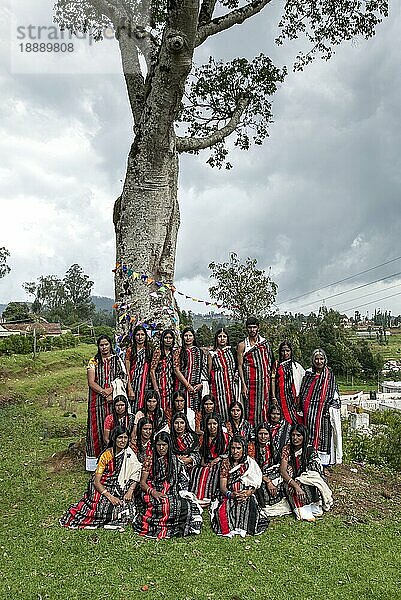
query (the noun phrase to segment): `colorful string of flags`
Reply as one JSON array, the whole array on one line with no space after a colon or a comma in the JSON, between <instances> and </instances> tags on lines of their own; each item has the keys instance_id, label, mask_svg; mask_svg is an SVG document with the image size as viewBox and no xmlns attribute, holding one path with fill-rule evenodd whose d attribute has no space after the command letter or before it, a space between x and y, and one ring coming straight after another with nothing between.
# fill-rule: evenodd
<instances>
[{"instance_id":1,"label":"colorful string of flags","mask_svg":"<svg viewBox=\"0 0 401 600\"><path fill-rule=\"evenodd\" d=\"M153 284L159 289L150 293L150 296L156 298L170 290L172 294L176 293L194 302L201 303L207 306L214 307L225 310L230 310L230 307L221 304L203 300L187 294L178 290L174 285L164 282L158 281L148 274L144 272L138 272L132 269L132 267L123 261L121 262L117 262L115 267L112 271L115 273L119 272L124 275L129 279L141 282L147 285L151 285ZM118 311L127 309L131 306L125 302L116 302L112 307ZM168 310L174 313L174 308L171 306L167 306L162 308ZM124 288L129 295L128 286L126 283ZM121 315L120 319L123 320L124 315Z\"/></svg>"}]
</instances>

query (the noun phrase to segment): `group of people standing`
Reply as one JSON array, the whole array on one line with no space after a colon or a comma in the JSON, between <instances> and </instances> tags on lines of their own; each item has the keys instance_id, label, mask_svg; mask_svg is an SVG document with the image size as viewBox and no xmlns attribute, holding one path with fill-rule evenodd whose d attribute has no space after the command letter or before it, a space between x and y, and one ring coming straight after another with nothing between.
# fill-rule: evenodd
<instances>
[{"instance_id":1,"label":"group of people standing","mask_svg":"<svg viewBox=\"0 0 401 600\"><path fill-rule=\"evenodd\" d=\"M209 507L213 532L225 536L259 534L266 530L270 516L294 513L297 518L312 521L332 506L332 494L327 484L324 469L341 461L341 437L340 400L334 376L321 349L314 350L311 368L305 371L294 359L291 344L286 341L281 343L276 361L270 343L259 334L259 323L255 317L249 317L246 323L247 336L234 351L230 345L227 331L223 327L216 331L213 350L207 351L198 346L194 329L187 327L181 333L181 347L176 347L176 335L170 328L162 332L159 346L153 349L145 328L139 325L133 330L132 341L123 358L113 353L111 340L104 336L98 339L98 352L88 365L89 400L86 451L86 468L95 472L82 499L68 510L60 521L62 525L73 528L94 527L123 528L130 522L135 531L143 536L163 538L199 533L202 525L202 509Z\"/></svg>"}]
</instances>

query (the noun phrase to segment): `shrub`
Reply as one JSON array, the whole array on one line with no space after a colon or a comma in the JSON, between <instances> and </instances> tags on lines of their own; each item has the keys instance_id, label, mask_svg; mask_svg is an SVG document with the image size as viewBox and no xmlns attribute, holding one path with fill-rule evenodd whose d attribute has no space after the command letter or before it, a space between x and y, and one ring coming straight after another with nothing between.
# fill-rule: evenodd
<instances>
[{"instance_id":1,"label":"shrub","mask_svg":"<svg viewBox=\"0 0 401 600\"><path fill-rule=\"evenodd\" d=\"M344 446L346 458L350 460L362 461L379 466L386 466L397 471L401 471L401 412L394 410L387 410L383 411L375 411L370 413L371 427L371 432L369 435L356 431L351 431L346 425L344 428Z\"/></svg>"}]
</instances>

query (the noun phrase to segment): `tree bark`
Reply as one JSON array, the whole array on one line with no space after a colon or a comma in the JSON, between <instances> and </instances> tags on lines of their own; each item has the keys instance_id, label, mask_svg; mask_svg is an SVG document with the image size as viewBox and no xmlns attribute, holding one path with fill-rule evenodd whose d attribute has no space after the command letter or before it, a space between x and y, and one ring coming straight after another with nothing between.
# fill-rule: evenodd
<instances>
[{"instance_id":1,"label":"tree bark","mask_svg":"<svg viewBox=\"0 0 401 600\"><path fill-rule=\"evenodd\" d=\"M170 4L169 16L157 56L150 56L149 69L143 89L138 96L128 84L132 81L124 69L135 126L135 136L128 159L127 172L122 194L116 202L114 210L114 222L116 234L116 258L118 262L124 262L135 272L148 274L156 281L173 285L176 243L179 224L179 210L177 198L178 176L178 157L173 126L180 108L186 80L191 69L196 36L199 7L199 0L176 0ZM134 320L161 323L162 326L171 325L171 316L163 313L162 307L174 305L170 289L154 298L151 294L159 289L155 284L147 285L124 274L121 269L116 271L115 284L116 300L130 305L129 313ZM140 77L136 63L124 56L125 49L130 52L130 46L121 37L120 44L123 65L130 65L136 73L136 83Z\"/></svg>"},{"instance_id":2,"label":"tree bark","mask_svg":"<svg viewBox=\"0 0 401 600\"><path fill-rule=\"evenodd\" d=\"M116 233L116 257L118 262L124 261L134 272L149 274L156 282L173 284L174 274L176 242L179 225L179 210L177 197L178 177L178 159L176 150L174 133L171 131L169 142L150 153L134 143L129 156L126 176L123 193L116 203L114 214L114 221ZM155 283L148 285L142 281L128 277L119 269L116 274L115 287L117 301L130 304L129 314L141 321L160 322L164 325L171 324L171 320L162 314L162 307L173 303L171 291L168 289L156 298L149 294L159 289Z\"/></svg>"}]
</instances>

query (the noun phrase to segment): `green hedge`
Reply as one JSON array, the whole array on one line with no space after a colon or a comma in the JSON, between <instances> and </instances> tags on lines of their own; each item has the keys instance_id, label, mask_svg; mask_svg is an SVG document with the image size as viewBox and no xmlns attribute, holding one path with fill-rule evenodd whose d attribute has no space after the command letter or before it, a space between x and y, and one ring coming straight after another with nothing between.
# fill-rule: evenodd
<instances>
[{"instance_id":1,"label":"green hedge","mask_svg":"<svg viewBox=\"0 0 401 600\"><path fill-rule=\"evenodd\" d=\"M30 334L26 336L20 335L12 335L4 339L0 340L0 355L25 354L33 353L34 349L34 340L33 335ZM47 336L37 339L37 352L74 347L78 345L80 340L77 337L67 333L68 334L57 336Z\"/></svg>"}]
</instances>

